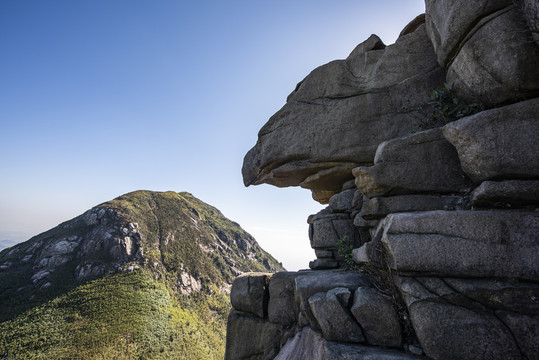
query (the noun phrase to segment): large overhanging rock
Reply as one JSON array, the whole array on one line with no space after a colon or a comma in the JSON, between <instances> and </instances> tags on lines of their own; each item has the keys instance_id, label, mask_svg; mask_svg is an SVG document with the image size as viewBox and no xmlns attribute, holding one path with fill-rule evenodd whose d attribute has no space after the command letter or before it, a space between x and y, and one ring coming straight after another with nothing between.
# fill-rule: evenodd
<instances>
[{"instance_id":1,"label":"large overhanging rock","mask_svg":"<svg viewBox=\"0 0 539 360\"><path fill-rule=\"evenodd\" d=\"M413 32L400 37L395 44L386 47L378 37L374 35L360 45L344 60L333 61L316 69L303 80L289 97L286 105L269 119L260 131L258 141L245 157L242 171L245 185L266 183L281 187L298 185L316 191L340 191L343 183L353 178L351 171L355 166L372 164L378 145L385 140L405 135L418 128L420 124L431 112L429 93L444 82L444 73L438 64L430 41L426 34L425 26L421 25Z\"/></svg>"},{"instance_id":2,"label":"large overhanging rock","mask_svg":"<svg viewBox=\"0 0 539 360\"><path fill-rule=\"evenodd\" d=\"M440 65L447 69L447 81L459 95L469 101L479 101L489 107L508 102L513 102L537 93L539 89L539 46L533 40L537 30L537 5L531 1L497 0L426 0L426 25L429 36L433 43Z\"/></svg>"}]
</instances>

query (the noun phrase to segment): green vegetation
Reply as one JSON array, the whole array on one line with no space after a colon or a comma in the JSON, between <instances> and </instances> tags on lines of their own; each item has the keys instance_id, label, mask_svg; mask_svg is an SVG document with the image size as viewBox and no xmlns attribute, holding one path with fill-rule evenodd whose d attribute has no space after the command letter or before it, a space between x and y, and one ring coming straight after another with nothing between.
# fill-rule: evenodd
<instances>
[{"instance_id":1,"label":"green vegetation","mask_svg":"<svg viewBox=\"0 0 539 360\"><path fill-rule=\"evenodd\" d=\"M144 269L130 273L119 273L95 280L81 286L40 306L31 309L11 320L0 323L0 358L15 359L222 359L224 355L224 342L226 327L226 317L230 309L228 298L215 289L189 297L172 295L163 282L154 280L152 274Z\"/></svg>"},{"instance_id":2,"label":"green vegetation","mask_svg":"<svg viewBox=\"0 0 539 360\"><path fill-rule=\"evenodd\" d=\"M484 106L478 103L469 103L456 95L449 84L445 84L437 89L434 89L430 95L431 101L428 103L433 106L432 116L426 120L420 123L419 128L420 131L442 126L448 123L464 117L469 116L484 110Z\"/></svg>"},{"instance_id":3,"label":"green vegetation","mask_svg":"<svg viewBox=\"0 0 539 360\"><path fill-rule=\"evenodd\" d=\"M359 266L354 262L352 252L355 247L353 241L346 236L341 239L337 240L338 252L344 259L344 267L349 270L356 270Z\"/></svg>"},{"instance_id":4,"label":"green vegetation","mask_svg":"<svg viewBox=\"0 0 539 360\"><path fill-rule=\"evenodd\" d=\"M100 205L101 207L114 209L127 222L137 222L141 236L141 244L147 254L164 265L169 278L182 271L186 271L207 285L216 284L231 283L235 277L230 265L223 260L224 255L231 259L235 267L241 271L254 271L283 270L282 266L272 257L261 249L252 236L247 233L236 223L224 217L219 210L201 201L189 193L136 191ZM248 251L254 255L250 258L244 255ZM220 240L222 246L217 246L216 239ZM226 252L225 247L231 250Z\"/></svg>"},{"instance_id":5,"label":"green vegetation","mask_svg":"<svg viewBox=\"0 0 539 360\"><path fill-rule=\"evenodd\" d=\"M8 268L0 272L0 359L220 359L224 357L226 321L230 308L228 296L217 290L231 284L238 272L283 270L282 266L272 257L261 249L254 239L236 223L225 218L219 210L204 203L188 193L136 191L100 205L81 215L27 241L0 252L0 264ZM82 264L98 270L98 274L113 273L90 281L82 282L75 279L76 267ZM129 254L118 245L127 235L134 246ZM54 250L60 242L74 244L70 251ZM50 258L60 265L48 266ZM46 275L31 279L34 274L40 275L46 271Z\"/></svg>"}]
</instances>

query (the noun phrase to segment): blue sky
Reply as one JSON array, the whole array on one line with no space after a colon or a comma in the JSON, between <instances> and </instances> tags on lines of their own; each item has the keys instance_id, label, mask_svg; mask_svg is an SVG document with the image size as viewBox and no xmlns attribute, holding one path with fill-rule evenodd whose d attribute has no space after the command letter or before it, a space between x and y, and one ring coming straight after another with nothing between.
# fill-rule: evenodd
<instances>
[{"instance_id":1,"label":"blue sky","mask_svg":"<svg viewBox=\"0 0 539 360\"><path fill-rule=\"evenodd\" d=\"M241 176L243 156L256 142L258 130L284 104L288 93L314 68L335 59L344 58L373 32L379 35L387 45L393 43L404 26L424 10L423 0L250 1L94 0L1 0L0 8L0 240L23 241L78 215L95 205L134 190L187 191L217 208L256 237L260 244L291 270L306 268L314 256L307 237L307 216L323 207L313 201L309 191L297 188L280 189L267 185L244 188Z\"/></svg>"}]
</instances>

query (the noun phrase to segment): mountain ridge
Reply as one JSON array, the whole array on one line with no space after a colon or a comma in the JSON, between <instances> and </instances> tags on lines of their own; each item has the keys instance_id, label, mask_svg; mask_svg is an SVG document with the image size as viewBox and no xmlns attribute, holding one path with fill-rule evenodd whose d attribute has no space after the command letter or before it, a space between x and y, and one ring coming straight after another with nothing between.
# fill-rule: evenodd
<instances>
[{"instance_id":1,"label":"mountain ridge","mask_svg":"<svg viewBox=\"0 0 539 360\"><path fill-rule=\"evenodd\" d=\"M284 268L259 246L255 239L234 222L228 219L216 208L201 201L188 192L156 192L140 190L128 193L93 207L82 214L28 240L0 252L0 303L3 308L0 321L0 357L23 353L28 359L43 354L57 358L88 358L117 357L121 352L117 344L129 346L132 358L143 355L161 359L153 350L159 346L169 358L181 350L197 349L193 358L223 358L226 316L230 306L227 294L235 277L242 273L256 271L275 272ZM158 334L143 325L155 323ZM111 333L109 338L102 340L98 332ZM36 332L49 334L45 339L35 337ZM67 315L56 308L70 308ZM161 314L156 319L151 316L153 310ZM58 347L69 349L57 355ZM88 344L87 339L101 339ZM96 344L104 343L102 352ZM96 323L104 328L97 332ZM64 330L51 333L52 328Z\"/></svg>"}]
</instances>

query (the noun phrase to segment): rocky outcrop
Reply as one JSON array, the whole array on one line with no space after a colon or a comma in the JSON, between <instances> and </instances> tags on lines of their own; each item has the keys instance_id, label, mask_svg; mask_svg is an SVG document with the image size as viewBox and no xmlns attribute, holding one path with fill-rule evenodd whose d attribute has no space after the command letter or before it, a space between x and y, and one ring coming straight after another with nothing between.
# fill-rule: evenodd
<instances>
[{"instance_id":1,"label":"rocky outcrop","mask_svg":"<svg viewBox=\"0 0 539 360\"><path fill-rule=\"evenodd\" d=\"M316 191L340 192L342 183L353 178L350 170L359 165L372 163L378 145L385 140L404 135L418 127L423 118L432 111L429 102L429 92L443 83L443 70L438 66L432 46L422 25L412 32L403 36L394 44L386 47L375 34L355 49L347 59L335 61L320 67L307 76L288 97L287 104L269 120L260 131L258 142L245 157L242 173L246 185L267 183L279 186L299 186ZM327 193L321 200L326 202L329 197Z\"/></svg>"},{"instance_id":2,"label":"rocky outcrop","mask_svg":"<svg viewBox=\"0 0 539 360\"><path fill-rule=\"evenodd\" d=\"M440 65L447 70L447 81L459 95L471 102L479 101L489 108L504 103L517 101L537 95L539 88L539 74L537 70L539 59L539 48L533 38L533 32L537 30L537 5L531 2L507 0L481 0L477 1L457 0L426 0L426 26L429 37L432 41Z\"/></svg>"},{"instance_id":3,"label":"rocky outcrop","mask_svg":"<svg viewBox=\"0 0 539 360\"><path fill-rule=\"evenodd\" d=\"M539 172L537 135L539 120L539 47L537 41L537 2L524 0L468 1L426 0L425 27L420 16L404 29L397 43L381 49L373 37L361 44L346 60L331 63L314 71L294 91L283 108L261 130L258 143L245 157L244 174L245 184L269 183L279 186L298 185L313 190L314 200L330 203L327 208L308 218L310 243L317 258L309 264L312 271L274 274L268 285L268 322L282 327L276 359L401 359L418 357L428 359L539 359ZM364 58L360 81L352 82L357 61ZM408 100L415 105L404 115L394 109ZM434 56L441 68L424 71ZM423 51L423 59L403 55L411 51ZM430 104L421 103L429 91L435 90ZM437 89L441 73L447 85ZM413 82L403 65L416 74ZM402 75L404 80L396 86L392 81ZM425 31L432 45L424 46ZM250 353L245 359L265 358ZM432 104L434 112L423 113ZM345 267L352 271L329 270Z\"/></svg>"},{"instance_id":4,"label":"rocky outcrop","mask_svg":"<svg viewBox=\"0 0 539 360\"><path fill-rule=\"evenodd\" d=\"M227 333L227 348L226 359L303 359L307 360L336 359L391 359L400 360L415 359L414 355L400 350L374 347L373 345L381 345L387 347L400 348L402 344L401 327L398 316L389 297L381 294L375 287L375 280L369 275L337 270L322 270L317 272L306 271L277 273L269 279L269 285L266 290L269 300L263 312L268 315L262 318L251 312L244 312L235 306L229 318ZM234 282L231 294L233 298L249 292L249 283L256 282L263 274L247 274L248 280Z\"/></svg>"},{"instance_id":5,"label":"rocky outcrop","mask_svg":"<svg viewBox=\"0 0 539 360\"><path fill-rule=\"evenodd\" d=\"M27 302L67 291L84 281L120 271L131 272L142 267L150 271L156 279L165 279L176 292L186 294L203 290L209 283L228 293L235 277L245 272L283 270L282 266L272 257L261 249L254 239L235 223L227 219L216 209L202 202L188 193L137 191L94 207L83 214L27 241L0 252L0 302L6 306L14 306L12 298L23 299ZM263 308L264 298L256 298L257 288L263 286L265 279L261 277L253 285L250 292L232 300L235 306L252 311ZM8 274L14 277L8 283L5 279Z\"/></svg>"}]
</instances>

